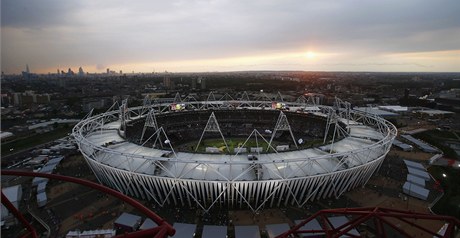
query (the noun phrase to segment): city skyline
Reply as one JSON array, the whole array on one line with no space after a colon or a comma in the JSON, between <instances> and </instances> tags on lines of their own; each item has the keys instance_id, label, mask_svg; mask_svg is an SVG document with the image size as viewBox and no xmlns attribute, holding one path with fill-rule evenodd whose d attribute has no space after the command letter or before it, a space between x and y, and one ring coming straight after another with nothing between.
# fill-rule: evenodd
<instances>
[{"instance_id":1,"label":"city skyline","mask_svg":"<svg viewBox=\"0 0 460 238\"><path fill-rule=\"evenodd\" d=\"M438 1L386 1L382 2L338 1L206 1L139 1L126 3L122 1L63 1L45 0L41 1L5 0L1 2L1 63L4 73L20 73L28 64L32 73L45 73L82 67L87 72L105 72L107 68L125 72L179 72L277 70L334 71L458 72L460 63L460 18L457 12L460 8L460 2L452 0Z\"/></svg>"}]
</instances>

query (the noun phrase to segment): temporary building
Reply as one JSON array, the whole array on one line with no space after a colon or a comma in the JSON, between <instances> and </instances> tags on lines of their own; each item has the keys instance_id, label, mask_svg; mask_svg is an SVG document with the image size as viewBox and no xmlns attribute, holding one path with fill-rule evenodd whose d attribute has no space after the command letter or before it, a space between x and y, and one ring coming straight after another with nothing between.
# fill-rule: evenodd
<instances>
[{"instance_id":1,"label":"temporary building","mask_svg":"<svg viewBox=\"0 0 460 238\"><path fill-rule=\"evenodd\" d=\"M285 232L286 232L291 229L287 223L282 223L280 224L274 224L266 225L266 230L269 238L273 238Z\"/></svg>"},{"instance_id":2,"label":"temporary building","mask_svg":"<svg viewBox=\"0 0 460 238\"><path fill-rule=\"evenodd\" d=\"M196 224L179 223L175 223L174 222L173 227L176 231L174 238L188 238L193 237L195 236Z\"/></svg>"},{"instance_id":3,"label":"temporary building","mask_svg":"<svg viewBox=\"0 0 460 238\"><path fill-rule=\"evenodd\" d=\"M298 229L300 230L298 231L303 230L308 231L317 230L321 230L323 229L319 223L316 219L313 219ZM324 232L315 232L313 233L307 233L301 234L303 233L298 234L299 237L304 238L306 237L311 238L322 237L326 236ZM295 220L295 225L299 224L303 222L303 220Z\"/></svg>"},{"instance_id":4,"label":"temporary building","mask_svg":"<svg viewBox=\"0 0 460 238\"><path fill-rule=\"evenodd\" d=\"M116 220L115 219L114 226L118 229L119 229L123 230L127 232L131 232L137 230L141 222L142 218L139 216L132 214L123 212Z\"/></svg>"},{"instance_id":5,"label":"temporary building","mask_svg":"<svg viewBox=\"0 0 460 238\"><path fill-rule=\"evenodd\" d=\"M202 238L226 238L227 236L227 226L206 225L205 225L203 227Z\"/></svg>"},{"instance_id":6,"label":"temporary building","mask_svg":"<svg viewBox=\"0 0 460 238\"><path fill-rule=\"evenodd\" d=\"M413 197L415 197L423 200L427 200L429 194L429 190L424 188L420 186L409 182L405 182L403 186L403 192Z\"/></svg>"},{"instance_id":7,"label":"temporary building","mask_svg":"<svg viewBox=\"0 0 460 238\"><path fill-rule=\"evenodd\" d=\"M44 181L40 183L37 185L37 194L40 193L41 193L45 192L48 181Z\"/></svg>"},{"instance_id":8,"label":"temporary building","mask_svg":"<svg viewBox=\"0 0 460 238\"><path fill-rule=\"evenodd\" d=\"M142 223L142 224L139 228L139 230L144 230L154 228L158 226L154 221L148 218Z\"/></svg>"},{"instance_id":9,"label":"temporary building","mask_svg":"<svg viewBox=\"0 0 460 238\"><path fill-rule=\"evenodd\" d=\"M46 205L47 203L47 197L45 192L41 192L43 193L38 193L36 197L37 201L38 207L42 207Z\"/></svg>"},{"instance_id":10,"label":"temporary building","mask_svg":"<svg viewBox=\"0 0 460 238\"><path fill-rule=\"evenodd\" d=\"M395 139L392 144L402 150L408 152L413 150L413 146L410 145L402 142L396 139Z\"/></svg>"},{"instance_id":11,"label":"temporary building","mask_svg":"<svg viewBox=\"0 0 460 238\"><path fill-rule=\"evenodd\" d=\"M417 176L411 175L413 174L408 174L407 177L407 181L420 186L423 187L425 187L425 180Z\"/></svg>"},{"instance_id":12,"label":"temporary building","mask_svg":"<svg viewBox=\"0 0 460 238\"><path fill-rule=\"evenodd\" d=\"M407 167L410 167L424 171L426 171L425 167L420 163L415 162L408 160L403 160Z\"/></svg>"},{"instance_id":13,"label":"temporary building","mask_svg":"<svg viewBox=\"0 0 460 238\"><path fill-rule=\"evenodd\" d=\"M259 227L255 225L250 225L246 226L235 226L235 238L258 238L262 237L260 235Z\"/></svg>"},{"instance_id":14,"label":"temporary building","mask_svg":"<svg viewBox=\"0 0 460 238\"><path fill-rule=\"evenodd\" d=\"M419 177L425 180L425 181L429 181L431 178L429 174L425 171L419 170L420 169L415 169L411 167L408 167L408 171L410 175L411 174L415 176Z\"/></svg>"},{"instance_id":15,"label":"temporary building","mask_svg":"<svg viewBox=\"0 0 460 238\"><path fill-rule=\"evenodd\" d=\"M423 151L429 153L436 153L440 151L438 149L427 144L426 143L419 140L415 138L410 135L403 135L400 137L402 137L407 140L413 143Z\"/></svg>"},{"instance_id":16,"label":"temporary building","mask_svg":"<svg viewBox=\"0 0 460 238\"><path fill-rule=\"evenodd\" d=\"M349 220L347 217L343 216L338 216L334 217L328 217L329 222L331 223L333 228L337 228L349 222ZM355 228L348 230L347 234L355 235L356 236L360 236L360 234ZM342 228L342 231L352 225L350 223L349 225ZM344 235L340 237L348 237L350 236Z\"/></svg>"},{"instance_id":17,"label":"temporary building","mask_svg":"<svg viewBox=\"0 0 460 238\"><path fill-rule=\"evenodd\" d=\"M2 188L2 191L3 193L6 197L14 206L17 210L19 208L19 204L22 198L22 189L21 185L15 185L17 186L5 187L7 188ZM2 220L9 215L9 211L2 203L1 208L1 216Z\"/></svg>"}]
</instances>

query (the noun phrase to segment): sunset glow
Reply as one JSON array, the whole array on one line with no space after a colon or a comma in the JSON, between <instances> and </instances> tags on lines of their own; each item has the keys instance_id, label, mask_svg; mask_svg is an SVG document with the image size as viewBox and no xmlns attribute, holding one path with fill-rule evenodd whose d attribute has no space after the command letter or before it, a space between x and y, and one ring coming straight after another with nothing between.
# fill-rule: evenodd
<instances>
[{"instance_id":1,"label":"sunset glow","mask_svg":"<svg viewBox=\"0 0 460 238\"><path fill-rule=\"evenodd\" d=\"M316 57L316 53L311 51L309 51L305 53L305 57L308 59L315 59Z\"/></svg>"},{"instance_id":2,"label":"sunset glow","mask_svg":"<svg viewBox=\"0 0 460 238\"><path fill-rule=\"evenodd\" d=\"M357 7L351 0L339 1L295 1L287 3L277 3L270 1L259 1L249 4L245 1L212 1L194 0L150 1L142 0L127 4L118 0L42 1L6 0L1 2L1 66L4 73L19 73L24 70L26 63L36 73L52 73L70 68L76 70L80 67L89 72L103 72L108 68L117 71L122 70L126 72L177 71L289 70L358 71L459 71L460 60L455 55L460 49L460 15L457 11L460 7L460 0L447 0L440 5L435 1L428 1L421 5L415 1L365 1Z\"/></svg>"}]
</instances>

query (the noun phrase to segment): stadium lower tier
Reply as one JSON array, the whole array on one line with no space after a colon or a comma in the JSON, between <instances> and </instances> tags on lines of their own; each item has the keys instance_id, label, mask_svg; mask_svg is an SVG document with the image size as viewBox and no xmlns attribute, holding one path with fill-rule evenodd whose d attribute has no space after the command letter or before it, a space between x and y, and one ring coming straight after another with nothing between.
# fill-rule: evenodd
<instances>
[{"instance_id":1,"label":"stadium lower tier","mask_svg":"<svg viewBox=\"0 0 460 238\"><path fill-rule=\"evenodd\" d=\"M365 185L372 175L380 166L385 156L381 157L369 163L342 171L338 171L333 173L286 180L244 181L201 181L177 178L169 178L140 174L114 168L97 162L87 157L88 163L100 181L126 194L140 198L154 201L159 205L171 204L185 206L195 206L207 210L214 206L222 206L234 208L248 208L254 211L262 209L260 208L287 205L302 206L309 201L331 197L338 197L345 192L357 187Z\"/></svg>"}]
</instances>

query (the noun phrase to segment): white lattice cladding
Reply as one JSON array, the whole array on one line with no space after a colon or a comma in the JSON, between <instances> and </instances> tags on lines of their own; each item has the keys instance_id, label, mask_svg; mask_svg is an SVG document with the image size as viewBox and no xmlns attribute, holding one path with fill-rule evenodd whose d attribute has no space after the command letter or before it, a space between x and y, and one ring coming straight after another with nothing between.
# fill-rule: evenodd
<instances>
[{"instance_id":1,"label":"white lattice cladding","mask_svg":"<svg viewBox=\"0 0 460 238\"><path fill-rule=\"evenodd\" d=\"M278 153L260 154L257 161L249 160L247 155L203 154L177 152L171 157L161 157L171 151L148 148L125 141L119 134L121 123L118 116L119 111L110 111L103 114L84 119L72 131L82 153L93 171L101 182L130 195L145 199L153 200L160 205L169 204L196 205L207 211L216 204L226 204L232 207L246 206L255 211L267 206L292 205L302 206L309 201L321 198L336 197L357 186L365 184L371 176L379 167L390 148L396 133L395 127L384 119L352 111L348 114L349 118L340 118L341 122L346 123L349 136L339 141L315 148ZM195 101L186 103L186 107L202 110L224 108L231 104L249 105L253 109L266 109L271 105L270 101L246 101L209 101L199 102ZM147 116L145 107L128 108L131 119ZM158 113L169 113L170 104L164 103L150 106ZM327 118L327 112L333 111L329 107L314 105L321 111L309 112ZM304 108L311 108L312 105L301 102L293 103L285 102L291 109Z\"/></svg>"}]
</instances>

